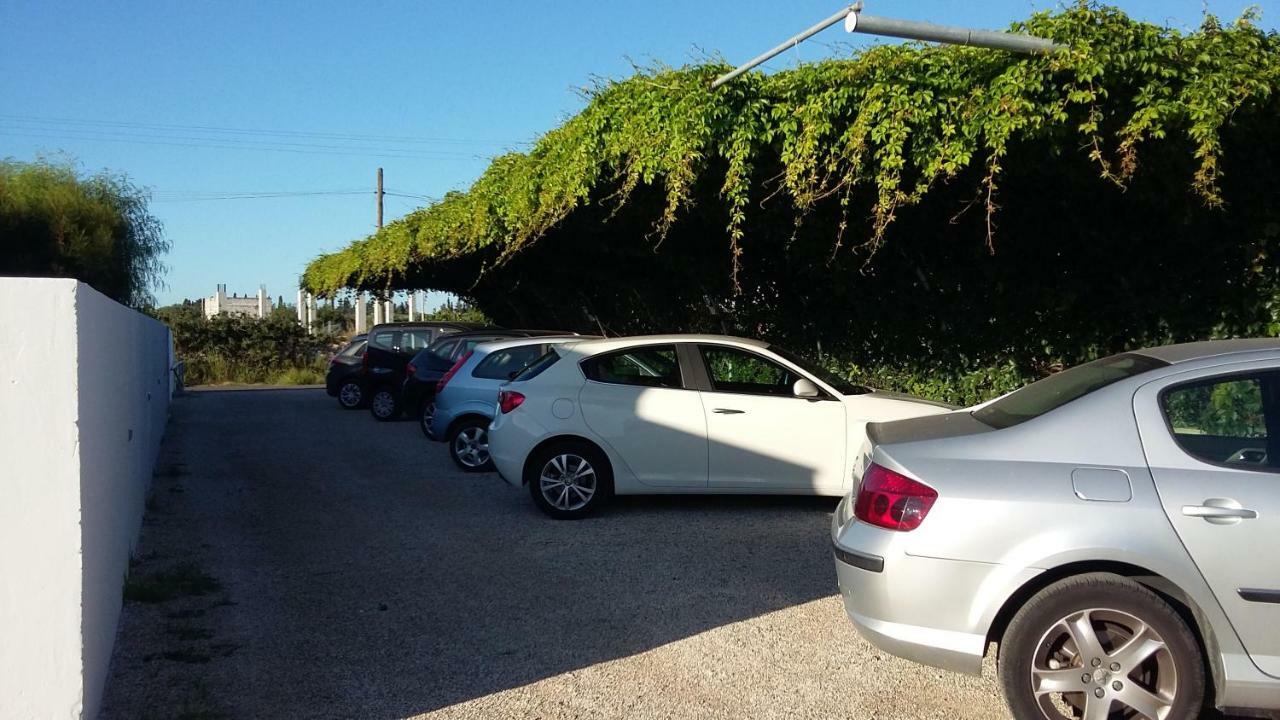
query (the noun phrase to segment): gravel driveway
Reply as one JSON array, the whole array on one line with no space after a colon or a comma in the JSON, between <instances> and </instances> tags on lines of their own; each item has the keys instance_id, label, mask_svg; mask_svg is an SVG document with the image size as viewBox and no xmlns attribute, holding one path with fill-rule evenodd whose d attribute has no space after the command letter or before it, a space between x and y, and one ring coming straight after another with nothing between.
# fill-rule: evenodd
<instances>
[{"instance_id":1,"label":"gravel driveway","mask_svg":"<svg viewBox=\"0 0 1280 720\"><path fill-rule=\"evenodd\" d=\"M490 475L468 475L455 470L442 445L426 442L413 422L378 424L365 411L343 412L322 390L195 391L177 401L131 577L144 580L185 561L221 586L163 602L127 602L106 695L104 718L346 718L1005 718L990 670L982 680L941 672L883 655L860 639L847 621L836 592L827 531L834 500L805 498L623 498L597 517L577 522L554 522L537 511L528 496Z\"/></svg>"}]
</instances>

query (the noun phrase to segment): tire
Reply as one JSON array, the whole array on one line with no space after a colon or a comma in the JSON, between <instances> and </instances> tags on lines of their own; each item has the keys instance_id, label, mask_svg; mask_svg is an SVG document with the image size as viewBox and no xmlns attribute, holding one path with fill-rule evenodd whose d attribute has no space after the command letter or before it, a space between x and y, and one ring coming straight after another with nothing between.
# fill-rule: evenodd
<instances>
[{"instance_id":1,"label":"tire","mask_svg":"<svg viewBox=\"0 0 1280 720\"><path fill-rule=\"evenodd\" d=\"M1111 573L1091 573L1061 580L1036 593L1013 617L1002 638L998 661L999 678L1011 712L1018 720L1055 720L1075 717L1074 708L1082 718L1108 718L1109 711L1154 719L1167 706L1163 720L1195 720L1205 705L1206 670L1200 647L1185 621L1169 603L1141 584ZM1083 646L1093 645L1094 652L1077 652ZM1133 643L1135 631L1143 638ZM1062 691L1039 689L1057 687Z\"/></svg>"},{"instance_id":2,"label":"tire","mask_svg":"<svg viewBox=\"0 0 1280 720\"><path fill-rule=\"evenodd\" d=\"M429 431L434 414L435 408L434 398L428 398L423 400L419 406L418 414L420 427L424 435L429 439L433 439Z\"/></svg>"},{"instance_id":3,"label":"tire","mask_svg":"<svg viewBox=\"0 0 1280 720\"><path fill-rule=\"evenodd\" d=\"M611 468L605 455L589 443L579 441L564 441L547 446L535 452L526 466L525 480L536 505L546 514L557 519L578 519L588 516L606 503L613 491L613 481ZM585 472L582 463L586 463Z\"/></svg>"},{"instance_id":4,"label":"tire","mask_svg":"<svg viewBox=\"0 0 1280 720\"><path fill-rule=\"evenodd\" d=\"M395 392L388 386L383 386L375 389L369 400L370 411L374 418L380 421L393 421L400 415L400 402Z\"/></svg>"},{"instance_id":5,"label":"tire","mask_svg":"<svg viewBox=\"0 0 1280 720\"><path fill-rule=\"evenodd\" d=\"M337 396L340 406L347 410L356 409L362 406L365 400L364 395L363 388L359 382L352 380L342 382L338 389Z\"/></svg>"},{"instance_id":6,"label":"tire","mask_svg":"<svg viewBox=\"0 0 1280 720\"><path fill-rule=\"evenodd\" d=\"M467 418L456 424L449 434L448 440L449 454L457 466L465 472L488 472L494 470L494 465L488 451L488 428L490 421L485 418Z\"/></svg>"}]
</instances>

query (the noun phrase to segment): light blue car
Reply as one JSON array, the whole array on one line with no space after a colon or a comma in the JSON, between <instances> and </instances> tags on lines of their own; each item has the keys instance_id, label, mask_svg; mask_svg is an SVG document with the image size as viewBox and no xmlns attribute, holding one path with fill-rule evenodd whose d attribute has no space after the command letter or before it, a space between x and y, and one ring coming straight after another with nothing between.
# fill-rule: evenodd
<instances>
[{"instance_id":1,"label":"light blue car","mask_svg":"<svg viewBox=\"0 0 1280 720\"><path fill-rule=\"evenodd\" d=\"M526 337L488 342L477 345L456 368L442 378L435 399L435 407L428 434L431 439L447 442L451 458L463 471L476 472L493 470L488 448L488 427L494 415L499 388L527 365L542 356L554 345L586 339L582 336Z\"/></svg>"}]
</instances>

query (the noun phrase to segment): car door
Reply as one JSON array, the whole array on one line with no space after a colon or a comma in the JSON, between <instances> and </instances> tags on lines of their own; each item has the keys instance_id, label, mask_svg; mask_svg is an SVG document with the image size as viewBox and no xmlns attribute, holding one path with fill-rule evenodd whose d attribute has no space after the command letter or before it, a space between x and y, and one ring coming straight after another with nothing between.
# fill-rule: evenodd
<instances>
[{"instance_id":1,"label":"car door","mask_svg":"<svg viewBox=\"0 0 1280 720\"><path fill-rule=\"evenodd\" d=\"M1180 540L1208 583L1254 663L1267 674L1280 678L1280 587L1280 501L1280 371L1255 365L1234 365L1229 373L1221 368L1184 373L1144 385L1133 398L1143 444L1162 504Z\"/></svg>"},{"instance_id":2,"label":"car door","mask_svg":"<svg viewBox=\"0 0 1280 720\"><path fill-rule=\"evenodd\" d=\"M701 403L697 391L686 384L674 344L640 346L596 355L583 361L581 367L586 380L579 397L583 419L593 432L615 452L638 482L653 487L705 489L707 482L707 438Z\"/></svg>"},{"instance_id":3,"label":"car door","mask_svg":"<svg viewBox=\"0 0 1280 720\"><path fill-rule=\"evenodd\" d=\"M710 488L807 493L839 494L843 486L846 445L846 409L842 402L825 394L816 399L795 397L792 385L799 379L809 379L797 371L763 355L734 346L699 343L695 357L703 362L708 385L699 393L707 426Z\"/></svg>"}]
</instances>

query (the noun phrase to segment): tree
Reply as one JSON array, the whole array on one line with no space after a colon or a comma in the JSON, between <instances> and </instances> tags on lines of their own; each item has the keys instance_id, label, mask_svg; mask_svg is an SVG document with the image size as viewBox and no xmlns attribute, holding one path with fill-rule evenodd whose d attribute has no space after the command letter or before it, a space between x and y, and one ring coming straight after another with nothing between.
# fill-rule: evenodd
<instances>
[{"instance_id":1,"label":"tree","mask_svg":"<svg viewBox=\"0 0 1280 720\"><path fill-rule=\"evenodd\" d=\"M160 259L171 247L163 235L161 223L147 210L148 195L122 175L104 173L82 177L73 165L42 160L31 163L0 161L0 238L4 238L4 252L0 256L0 275L71 277L81 280L115 300L138 308L152 304L151 288L160 284L165 267Z\"/></svg>"}]
</instances>

